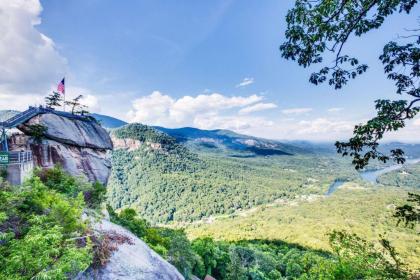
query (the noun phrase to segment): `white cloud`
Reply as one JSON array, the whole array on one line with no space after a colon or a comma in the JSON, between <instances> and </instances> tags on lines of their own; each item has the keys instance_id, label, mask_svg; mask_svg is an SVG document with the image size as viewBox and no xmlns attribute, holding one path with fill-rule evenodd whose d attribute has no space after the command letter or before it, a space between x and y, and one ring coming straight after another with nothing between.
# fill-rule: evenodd
<instances>
[{"instance_id":1,"label":"white cloud","mask_svg":"<svg viewBox=\"0 0 420 280\"><path fill-rule=\"evenodd\" d=\"M332 120L325 118L317 118L313 120L303 120L297 123L298 127L296 130L298 134L311 134L328 133L345 132L349 132L354 128L354 124L352 122L337 120Z\"/></svg>"},{"instance_id":2,"label":"white cloud","mask_svg":"<svg viewBox=\"0 0 420 280\"><path fill-rule=\"evenodd\" d=\"M333 108L329 108L327 111L331 113L339 112L345 109L340 107L335 107Z\"/></svg>"},{"instance_id":3,"label":"white cloud","mask_svg":"<svg viewBox=\"0 0 420 280\"><path fill-rule=\"evenodd\" d=\"M240 114L246 114L270 109L277 108L277 105L273 103L257 103L257 104L249 106L244 108L239 111Z\"/></svg>"},{"instance_id":4,"label":"white cloud","mask_svg":"<svg viewBox=\"0 0 420 280\"><path fill-rule=\"evenodd\" d=\"M171 122L170 115L170 111L175 101L169 95L164 95L158 91L154 91L151 95L139 98L133 101L133 109L128 113L130 121L135 122L142 122L148 124L165 125Z\"/></svg>"},{"instance_id":5,"label":"white cloud","mask_svg":"<svg viewBox=\"0 0 420 280\"><path fill-rule=\"evenodd\" d=\"M250 85L254 83L254 78L250 77L251 78L244 78L240 83L236 85L236 88L243 87Z\"/></svg>"},{"instance_id":6,"label":"white cloud","mask_svg":"<svg viewBox=\"0 0 420 280\"><path fill-rule=\"evenodd\" d=\"M418 118L414 120L413 123L414 126L420 126L420 118Z\"/></svg>"},{"instance_id":7,"label":"white cloud","mask_svg":"<svg viewBox=\"0 0 420 280\"><path fill-rule=\"evenodd\" d=\"M29 105L33 106L37 106L43 104L44 100L43 96L31 94L8 94L0 93L0 110L10 110L8 109L18 110L22 111L27 109Z\"/></svg>"},{"instance_id":8,"label":"white cloud","mask_svg":"<svg viewBox=\"0 0 420 280\"><path fill-rule=\"evenodd\" d=\"M297 115L307 113L312 111L314 109L310 108L289 108L291 109L286 109L282 110L282 113L285 114L292 114Z\"/></svg>"},{"instance_id":9,"label":"white cloud","mask_svg":"<svg viewBox=\"0 0 420 280\"><path fill-rule=\"evenodd\" d=\"M66 90L66 100L70 100L80 95L84 96L83 97L80 101L80 103L87 106L89 111L92 112L100 112L101 108L99 100L97 96L89 89L81 87L67 87Z\"/></svg>"},{"instance_id":10,"label":"white cloud","mask_svg":"<svg viewBox=\"0 0 420 280\"><path fill-rule=\"evenodd\" d=\"M248 115L247 113L268 109L275 108L275 103L262 103L263 97L259 95L229 97L218 93L208 94L202 94L195 96L186 96L175 98L157 91L155 91L149 95L135 99L132 103L132 109L127 116L130 122L140 122L145 124L169 127L181 127L190 126L202 129L227 129L236 131L241 133L275 139L296 139L329 140L341 139L350 136L354 126L357 121L332 119L324 117L306 120L301 118L299 114L310 112L312 108L296 108L286 109L286 113L292 114L292 117L270 119L263 115Z\"/></svg>"},{"instance_id":11,"label":"white cloud","mask_svg":"<svg viewBox=\"0 0 420 280\"><path fill-rule=\"evenodd\" d=\"M268 128L273 126L274 122L265 119L261 117L257 118L253 117L248 117L235 115L227 116L222 116L210 114L205 115L201 115L197 116L194 120L194 126L204 129L226 129L244 133L250 133L253 129L257 128Z\"/></svg>"},{"instance_id":12,"label":"white cloud","mask_svg":"<svg viewBox=\"0 0 420 280\"><path fill-rule=\"evenodd\" d=\"M35 26L40 24L41 20L39 16L42 10L41 3L37 0L20 0L6 1L0 1L0 77L0 93L9 94L42 95L46 93L51 84L62 77L66 67L66 60L58 53L52 40L37 30ZM28 104L34 100L27 100L24 104ZM4 101L3 97L0 102Z\"/></svg>"},{"instance_id":13,"label":"white cloud","mask_svg":"<svg viewBox=\"0 0 420 280\"><path fill-rule=\"evenodd\" d=\"M158 91L154 91L152 94L137 99L133 101L133 108L128 114L129 120L133 122L141 122L146 124L159 125L170 127L192 126L204 129L213 129L217 128L228 129L232 129L238 131L244 131L250 129L255 126L271 126L273 123L261 117L254 117L244 116L238 113L243 109L250 108L254 104L270 104L268 103L257 103L264 98L258 95L229 97L218 93L208 94L202 94L195 96L184 96L178 99L173 98Z\"/></svg>"},{"instance_id":14,"label":"white cloud","mask_svg":"<svg viewBox=\"0 0 420 280\"><path fill-rule=\"evenodd\" d=\"M350 137L354 126L358 122L354 120L339 120L320 117L320 118L300 120L295 118L280 118L272 121L272 125L270 126L260 127L256 126L248 130L247 132L254 135L266 138L286 140L305 140L328 141L333 141Z\"/></svg>"},{"instance_id":15,"label":"white cloud","mask_svg":"<svg viewBox=\"0 0 420 280\"><path fill-rule=\"evenodd\" d=\"M86 106L91 110L93 111L97 111L98 105L99 105L98 100L98 98L96 96L88 94L89 95L84 95L81 101L82 104Z\"/></svg>"},{"instance_id":16,"label":"white cloud","mask_svg":"<svg viewBox=\"0 0 420 280\"><path fill-rule=\"evenodd\" d=\"M261 96L253 95L246 97L239 96L229 97L216 93L207 95L201 94L195 97L185 96L175 101L174 101L173 105L170 110L170 116L176 119L176 121L180 122L184 121L194 114L199 113L218 111L241 107L253 104L263 99Z\"/></svg>"}]
</instances>

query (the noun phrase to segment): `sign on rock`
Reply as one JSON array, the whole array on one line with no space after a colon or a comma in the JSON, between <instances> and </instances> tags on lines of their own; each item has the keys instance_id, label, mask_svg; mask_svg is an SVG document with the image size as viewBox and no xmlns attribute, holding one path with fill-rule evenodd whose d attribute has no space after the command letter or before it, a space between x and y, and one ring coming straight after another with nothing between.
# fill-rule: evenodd
<instances>
[{"instance_id":1,"label":"sign on rock","mask_svg":"<svg viewBox=\"0 0 420 280\"><path fill-rule=\"evenodd\" d=\"M0 152L0 164L9 164L9 153L7 152Z\"/></svg>"}]
</instances>

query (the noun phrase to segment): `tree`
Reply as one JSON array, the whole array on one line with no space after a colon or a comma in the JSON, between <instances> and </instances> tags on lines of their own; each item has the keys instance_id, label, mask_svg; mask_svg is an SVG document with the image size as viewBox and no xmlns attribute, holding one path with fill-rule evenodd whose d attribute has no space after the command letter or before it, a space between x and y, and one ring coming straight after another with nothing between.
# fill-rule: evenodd
<instances>
[{"instance_id":1,"label":"tree","mask_svg":"<svg viewBox=\"0 0 420 280\"><path fill-rule=\"evenodd\" d=\"M37 144L41 143L48 129L47 127L41 124L35 124L31 125L27 125L26 130L26 134L30 135Z\"/></svg>"},{"instance_id":2,"label":"tree","mask_svg":"<svg viewBox=\"0 0 420 280\"><path fill-rule=\"evenodd\" d=\"M198 275L203 277L208 274L208 275L212 275L212 270L216 268L218 262L219 256L221 253L217 246L212 238L207 237L207 238L196 239L192 244L192 249L199 255L200 255L203 261L204 269L205 267L204 275Z\"/></svg>"},{"instance_id":3,"label":"tree","mask_svg":"<svg viewBox=\"0 0 420 280\"><path fill-rule=\"evenodd\" d=\"M333 268L335 279L407 279L410 273L406 269L405 265L401 261L395 249L388 240L381 236L379 242L379 248L373 243L367 241L354 234L347 233L346 231L334 231L329 234L329 243L338 261L335 268Z\"/></svg>"},{"instance_id":4,"label":"tree","mask_svg":"<svg viewBox=\"0 0 420 280\"><path fill-rule=\"evenodd\" d=\"M398 218L398 220L397 225L398 225L402 222L404 222L405 226L410 226L408 227L414 228L414 227L416 223L420 223L420 194L410 193L409 194L408 203L401 206L396 207L396 210L394 214L394 217Z\"/></svg>"},{"instance_id":5,"label":"tree","mask_svg":"<svg viewBox=\"0 0 420 280\"><path fill-rule=\"evenodd\" d=\"M65 104L71 107L71 112L72 114L85 115L90 113L87 110L88 107L85 105L81 104L81 99L83 99L83 95L79 95L70 101L66 101Z\"/></svg>"},{"instance_id":6,"label":"tree","mask_svg":"<svg viewBox=\"0 0 420 280\"><path fill-rule=\"evenodd\" d=\"M55 91L53 91L49 96L45 97L45 99L46 107L49 108L60 107L63 99L61 94Z\"/></svg>"},{"instance_id":7,"label":"tree","mask_svg":"<svg viewBox=\"0 0 420 280\"><path fill-rule=\"evenodd\" d=\"M327 82L336 89L340 89L351 80L366 72L369 67L365 64L361 64L357 58L343 53L343 48L351 36L360 37L371 30L380 28L386 18L396 12L409 14L418 1L414 0L360 0L356 1L346 0L297 0L293 9L288 12L286 19L287 23L286 40L280 47L281 55L287 59L296 60L299 65L306 68L314 64L324 63L325 57L332 54L334 58L332 65L326 65L310 76L310 82L316 85ZM385 45L379 58L383 65L387 78L395 82L396 93L402 96L400 100L377 100L375 106L378 115L366 123L355 126L352 137L346 142L336 142L337 151L344 156L351 156L356 169L360 169L366 166L372 158L385 162L391 158L398 163L405 163L404 152L400 149L391 150L389 155L378 150L379 142L386 132L399 130L404 127L407 120L414 118L419 111L420 91L419 83L420 73L420 28L407 30L410 34L399 38L405 43L390 42Z\"/></svg>"}]
</instances>

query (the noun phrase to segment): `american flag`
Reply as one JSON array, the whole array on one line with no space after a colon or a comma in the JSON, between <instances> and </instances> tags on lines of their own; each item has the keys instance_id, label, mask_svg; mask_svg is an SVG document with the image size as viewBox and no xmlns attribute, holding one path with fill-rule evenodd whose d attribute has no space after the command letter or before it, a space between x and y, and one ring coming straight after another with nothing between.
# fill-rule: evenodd
<instances>
[{"instance_id":1,"label":"american flag","mask_svg":"<svg viewBox=\"0 0 420 280\"><path fill-rule=\"evenodd\" d=\"M57 87L57 91L60 93L65 94L65 79L64 77L60 83L59 83Z\"/></svg>"}]
</instances>

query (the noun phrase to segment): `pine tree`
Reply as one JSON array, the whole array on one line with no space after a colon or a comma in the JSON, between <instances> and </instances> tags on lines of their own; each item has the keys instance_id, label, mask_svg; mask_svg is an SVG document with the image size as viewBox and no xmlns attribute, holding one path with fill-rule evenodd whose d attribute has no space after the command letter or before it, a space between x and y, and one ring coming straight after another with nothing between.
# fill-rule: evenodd
<instances>
[{"instance_id":1,"label":"pine tree","mask_svg":"<svg viewBox=\"0 0 420 280\"><path fill-rule=\"evenodd\" d=\"M61 94L55 91L53 91L49 96L45 97L45 99L46 107L49 108L53 109L55 107L60 107L63 99Z\"/></svg>"},{"instance_id":2,"label":"pine tree","mask_svg":"<svg viewBox=\"0 0 420 280\"><path fill-rule=\"evenodd\" d=\"M81 104L80 100L83 98L83 95L79 95L70 101L66 101L65 104L71 107L71 113L77 115L84 115L89 114L89 111L86 109L89 108L85 105Z\"/></svg>"}]
</instances>

